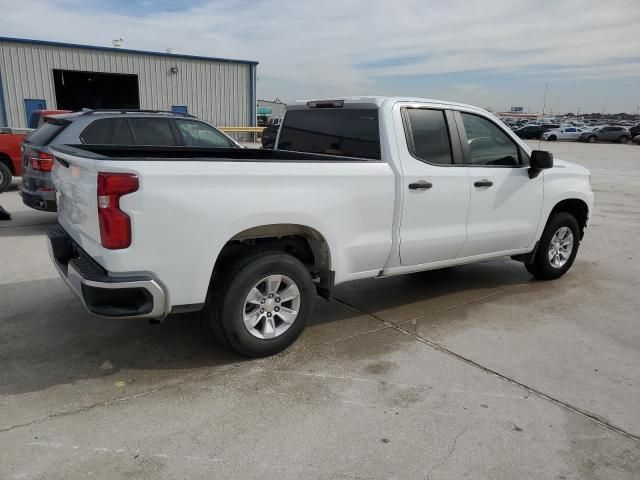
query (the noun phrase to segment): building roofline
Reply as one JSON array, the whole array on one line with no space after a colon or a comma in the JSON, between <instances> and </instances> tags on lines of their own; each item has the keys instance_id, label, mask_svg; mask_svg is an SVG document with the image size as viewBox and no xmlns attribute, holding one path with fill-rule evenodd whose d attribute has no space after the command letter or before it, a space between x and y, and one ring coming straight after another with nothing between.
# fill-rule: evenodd
<instances>
[{"instance_id":1,"label":"building roofline","mask_svg":"<svg viewBox=\"0 0 640 480\"><path fill-rule=\"evenodd\" d=\"M211 57L193 55L177 54L130 49L110 47L86 45L52 41L7 37L0 36L0 42L8 42L37 45L72 48L103 51L115 52L133 54L139 54L163 57L178 58L194 60L212 61L216 62L237 63L256 65L259 63L258 61Z\"/></svg>"}]
</instances>

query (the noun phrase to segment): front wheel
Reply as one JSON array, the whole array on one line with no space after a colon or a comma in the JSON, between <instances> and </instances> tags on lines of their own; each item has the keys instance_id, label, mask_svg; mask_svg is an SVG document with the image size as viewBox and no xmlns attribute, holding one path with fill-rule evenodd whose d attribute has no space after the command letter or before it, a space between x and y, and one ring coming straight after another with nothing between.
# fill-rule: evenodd
<instances>
[{"instance_id":1,"label":"front wheel","mask_svg":"<svg viewBox=\"0 0 640 480\"><path fill-rule=\"evenodd\" d=\"M597 140L598 139L594 136L590 136L589 138L588 136L588 142L591 143L595 143Z\"/></svg>"},{"instance_id":2,"label":"front wheel","mask_svg":"<svg viewBox=\"0 0 640 480\"><path fill-rule=\"evenodd\" d=\"M526 269L536 278L546 280L558 278L566 273L571 267L576 257L580 242L578 222L571 214L564 212L559 212L551 216L540 239L534 260L525 264Z\"/></svg>"},{"instance_id":3,"label":"front wheel","mask_svg":"<svg viewBox=\"0 0 640 480\"><path fill-rule=\"evenodd\" d=\"M551 136L547 139L550 141L556 141L557 139L558 138L554 135Z\"/></svg>"},{"instance_id":4,"label":"front wheel","mask_svg":"<svg viewBox=\"0 0 640 480\"><path fill-rule=\"evenodd\" d=\"M296 258L288 254L276 252L266 252L246 258L221 275L219 282L214 282L212 294L213 298L211 311L207 312L209 322L213 322L212 327L232 349L243 355L251 357L263 357L281 352L297 339L304 329L312 313L315 301L315 287L308 269Z\"/></svg>"},{"instance_id":5,"label":"front wheel","mask_svg":"<svg viewBox=\"0 0 640 480\"><path fill-rule=\"evenodd\" d=\"M619 138L619 143L624 144L626 144L628 141L629 140L627 136L623 136Z\"/></svg>"}]
</instances>

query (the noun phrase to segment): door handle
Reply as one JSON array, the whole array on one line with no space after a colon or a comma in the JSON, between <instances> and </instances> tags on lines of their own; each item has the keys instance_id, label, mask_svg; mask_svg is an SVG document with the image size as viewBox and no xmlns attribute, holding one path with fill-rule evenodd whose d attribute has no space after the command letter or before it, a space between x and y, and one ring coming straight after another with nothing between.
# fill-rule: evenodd
<instances>
[{"instance_id":1,"label":"door handle","mask_svg":"<svg viewBox=\"0 0 640 480\"><path fill-rule=\"evenodd\" d=\"M415 183L411 183L408 185L409 189L413 190L422 189L429 189L433 187L432 183L423 181L421 182Z\"/></svg>"},{"instance_id":2,"label":"door handle","mask_svg":"<svg viewBox=\"0 0 640 480\"><path fill-rule=\"evenodd\" d=\"M477 187L491 187L493 184L493 182L489 180L485 179L484 179L474 182L474 186Z\"/></svg>"}]
</instances>

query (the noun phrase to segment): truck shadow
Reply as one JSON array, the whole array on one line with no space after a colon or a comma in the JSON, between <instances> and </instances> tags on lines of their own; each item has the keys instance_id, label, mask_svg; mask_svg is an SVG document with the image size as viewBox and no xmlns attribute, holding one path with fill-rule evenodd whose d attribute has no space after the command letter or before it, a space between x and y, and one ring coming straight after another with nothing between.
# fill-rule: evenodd
<instances>
[{"instance_id":1,"label":"truck shadow","mask_svg":"<svg viewBox=\"0 0 640 480\"><path fill-rule=\"evenodd\" d=\"M52 386L127 372L128 377L145 376L146 372L153 371L153 382L170 379L191 372L248 360L233 353L205 333L197 314L171 315L162 325L154 326L143 320L105 320L89 316L59 278L53 278L3 285L0 295L0 363L5 366L0 371L0 394L17 394L45 389ZM341 286L336 289L337 300L327 303L320 299L310 326L314 331L312 343L334 340L348 334L343 328L334 328L347 318L360 329L358 322L374 322L366 313L395 323L459 300L460 295L471 298L483 292L530 281L521 263L497 261L482 264L379 280L365 281Z\"/></svg>"}]
</instances>

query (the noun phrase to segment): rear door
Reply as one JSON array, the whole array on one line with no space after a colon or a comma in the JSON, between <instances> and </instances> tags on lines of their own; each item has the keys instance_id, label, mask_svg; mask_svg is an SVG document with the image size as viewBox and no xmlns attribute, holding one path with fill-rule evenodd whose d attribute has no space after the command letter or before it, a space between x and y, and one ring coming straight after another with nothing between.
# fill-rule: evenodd
<instances>
[{"instance_id":1,"label":"rear door","mask_svg":"<svg viewBox=\"0 0 640 480\"><path fill-rule=\"evenodd\" d=\"M400 251L401 263L406 266L423 264L456 258L466 240L466 224L470 200L469 169L461 164L462 154L451 112L436 108L426 108L419 105L397 105L394 114L402 175L403 200L400 229Z\"/></svg>"},{"instance_id":2,"label":"rear door","mask_svg":"<svg viewBox=\"0 0 640 480\"><path fill-rule=\"evenodd\" d=\"M465 257L524 249L529 246L537 231L543 199L543 174L531 180L528 174L528 159L525 153L507 133L497 123L488 118L474 113L456 112L455 114L462 145L464 160L469 169L471 198L467 226L467 241L459 256Z\"/></svg>"}]
</instances>

